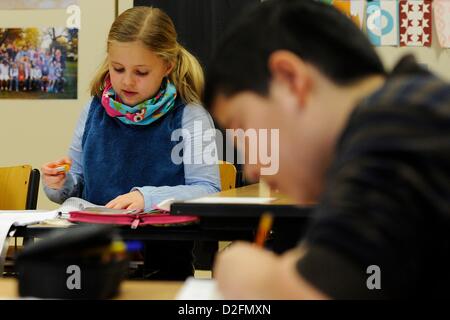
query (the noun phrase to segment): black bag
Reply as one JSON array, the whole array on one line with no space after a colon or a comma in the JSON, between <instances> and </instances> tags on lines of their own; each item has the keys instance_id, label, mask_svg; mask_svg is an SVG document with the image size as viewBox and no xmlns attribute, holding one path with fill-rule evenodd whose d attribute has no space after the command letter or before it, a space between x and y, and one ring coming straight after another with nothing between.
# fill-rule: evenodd
<instances>
[{"instance_id":1,"label":"black bag","mask_svg":"<svg viewBox=\"0 0 450 320\"><path fill-rule=\"evenodd\" d=\"M119 255L113 254L110 250L113 241L118 241L118 236L114 227L102 225L89 225L85 226L78 226L52 232L50 236L33 244L26 246L24 250L18 254L16 262L19 284L19 296L24 297L51 298L62 299L104 299L111 298L118 294L120 283L126 275L128 265L128 261L125 254Z\"/></svg>"}]
</instances>

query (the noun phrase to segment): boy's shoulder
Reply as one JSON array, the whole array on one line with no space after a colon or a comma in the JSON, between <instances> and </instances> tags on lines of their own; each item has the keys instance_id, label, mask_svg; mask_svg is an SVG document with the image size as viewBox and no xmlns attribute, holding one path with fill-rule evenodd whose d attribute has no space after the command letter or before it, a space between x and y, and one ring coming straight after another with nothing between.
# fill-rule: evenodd
<instances>
[{"instance_id":1,"label":"boy's shoulder","mask_svg":"<svg viewBox=\"0 0 450 320\"><path fill-rule=\"evenodd\" d=\"M354 114L369 112L367 113L388 112L397 112L402 113L439 111L443 109L450 108L450 84L437 76L421 65L417 63L414 57L410 55L406 55L397 63L387 77L384 85L378 90L361 102L356 109Z\"/></svg>"},{"instance_id":2,"label":"boy's shoulder","mask_svg":"<svg viewBox=\"0 0 450 320\"><path fill-rule=\"evenodd\" d=\"M425 73L414 75L401 75L386 79L386 83L376 92L362 101L358 107L358 111L369 111L386 110L391 109L394 111L404 112L413 111L409 108L420 107L424 111L437 108L449 108L450 94L450 84L431 73Z\"/></svg>"},{"instance_id":3,"label":"boy's shoulder","mask_svg":"<svg viewBox=\"0 0 450 320\"><path fill-rule=\"evenodd\" d=\"M414 136L418 133L434 135L450 134L450 84L431 74L421 74L416 76L399 76L388 79L383 87L376 92L359 103L351 114L345 130L341 140L350 136L366 136L366 138L391 139L395 140Z\"/></svg>"},{"instance_id":4,"label":"boy's shoulder","mask_svg":"<svg viewBox=\"0 0 450 320\"><path fill-rule=\"evenodd\" d=\"M440 166L437 159L444 159L450 163L450 149L446 140L441 137L450 137L450 85L438 77L428 72L422 72L417 74L406 74L402 73L389 77L383 87L360 103L350 116L346 126L338 140L336 150L336 161L342 164L349 159L362 158L382 161L383 157L389 156L392 163L403 162L407 159L414 161L420 159L424 160L428 165Z\"/></svg>"}]
</instances>

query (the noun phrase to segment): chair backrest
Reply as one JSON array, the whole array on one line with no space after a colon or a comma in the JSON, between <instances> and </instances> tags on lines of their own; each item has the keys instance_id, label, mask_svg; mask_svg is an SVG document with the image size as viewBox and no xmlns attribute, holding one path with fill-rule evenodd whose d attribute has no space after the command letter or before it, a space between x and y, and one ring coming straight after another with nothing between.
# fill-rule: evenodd
<instances>
[{"instance_id":1,"label":"chair backrest","mask_svg":"<svg viewBox=\"0 0 450 320\"><path fill-rule=\"evenodd\" d=\"M224 161L219 161L219 167L221 182L221 187L222 191L232 189L236 187L236 175L237 171L235 166L231 163Z\"/></svg>"},{"instance_id":2,"label":"chair backrest","mask_svg":"<svg viewBox=\"0 0 450 320\"><path fill-rule=\"evenodd\" d=\"M0 210L25 210L36 209L39 181L40 174L38 170L33 168L29 165L20 165L22 166L6 167L0 168Z\"/></svg>"}]
</instances>

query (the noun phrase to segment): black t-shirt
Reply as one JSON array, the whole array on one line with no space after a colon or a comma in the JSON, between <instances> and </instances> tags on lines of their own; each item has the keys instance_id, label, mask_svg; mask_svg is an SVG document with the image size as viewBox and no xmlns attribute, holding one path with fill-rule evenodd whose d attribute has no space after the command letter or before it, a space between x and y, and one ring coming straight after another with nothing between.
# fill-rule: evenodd
<instances>
[{"instance_id":1,"label":"black t-shirt","mask_svg":"<svg viewBox=\"0 0 450 320\"><path fill-rule=\"evenodd\" d=\"M307 253L297 264L298 270L303 277L326 294L336 299L357 298L375 298L450 297L450 86L435 76L423 70L411 59L404 59L394 70L383 87L358 105L350 117L346 127L336 146L335 157L328 173L326 187L303 243L307 249Z\"/></svg>"}]
</instances>

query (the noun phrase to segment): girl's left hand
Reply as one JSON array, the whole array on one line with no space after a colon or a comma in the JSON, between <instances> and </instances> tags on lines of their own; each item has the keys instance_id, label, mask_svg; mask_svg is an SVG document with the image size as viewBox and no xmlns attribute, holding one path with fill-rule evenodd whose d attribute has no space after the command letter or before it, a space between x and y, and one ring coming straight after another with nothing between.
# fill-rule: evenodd
<instances>
[{"instance_id":1,"label":"girl's left hand","mask_svg":"<svg viewBox=\"0 0 450 320\"><path fill-rule=\"evenodd\" d=\"M145 204L143 196L139 191L132 191L132 192L125 194L119 196L112 200L108 203L106 204L106 208L119 209L129 209L144 210Z\"/></svg>"}]
</instances>

